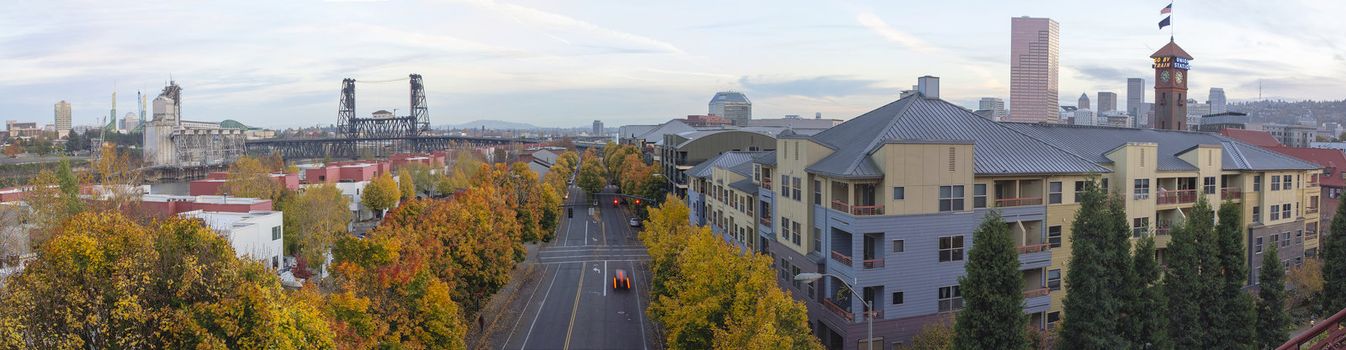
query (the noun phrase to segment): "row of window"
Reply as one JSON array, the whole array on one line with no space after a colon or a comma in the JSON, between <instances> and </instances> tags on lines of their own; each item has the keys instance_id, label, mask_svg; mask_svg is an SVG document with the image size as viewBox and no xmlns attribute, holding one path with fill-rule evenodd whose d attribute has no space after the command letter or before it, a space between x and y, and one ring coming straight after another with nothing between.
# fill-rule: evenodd
<instances>
[{"instance_id":1,"label":"row of window","mask_svg":"<svg viewBox=\"0 0 1346 350\"><path fill-rule=\"evenodd\" d=\"M791 242L796 245L800 245L801 241L800 232L801 226L799 222L792 221L784 217L780 217L781 223L779 230L783 239Z\"/></svg>"},{"instance_id":2,"label":"row of window","mask_svg":"<svg viewBox=\"0 0 1346 350\"><path fill-rule=\"evenodd\" d=\"M1293 217L1291 212L1292 204L1287 203L1280 205L1274 205L1274 204L1270 206L1270 220L1274 221L1282 219L1288 219ZM1260 213L1256 213L1260 208L1254 206L1255 217L1260 216Z\"/></svg>"},{"instance_id":3,"label":"row of window","mask_svg":"<svg viewBox=\"0 0 1346 350\"><path fill-rule=\"evenodd\" d=\"M1283 232L1265 237L1266 241L1273 245L1279 242L1281 247L1287 247L1291 244L1292 232ZM1254 240L1254 254L1261 254L1264 250L1264 237L1256 237ZM1294 244L1302 243L1303 237L1303 230L1298 230L1293 233Z\"/></svg>"},{"instance_id":4,"label":"row of window","mask_svg":"<svg viewBox=\"0 0 1346 350\"><path fill-rule=\"evenodd\" d=\"M785 198L789 198L797 201L801 200L801 194L802 182L801 178L781 174L780 177L781 182L780 187L780 195Z\"/></svg>"}]
</instances>

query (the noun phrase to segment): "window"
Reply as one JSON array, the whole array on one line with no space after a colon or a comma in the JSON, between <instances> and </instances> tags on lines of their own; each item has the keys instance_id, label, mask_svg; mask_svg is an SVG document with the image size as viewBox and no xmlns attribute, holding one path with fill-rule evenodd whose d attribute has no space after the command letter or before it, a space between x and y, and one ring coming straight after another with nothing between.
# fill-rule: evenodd
<instances>
[{"instance_id":1,"label":"window","mask_svg":"<svg viewBox=\"0 0 1346 350\"><path fill-rule=\"evenodd\" d=\"M960 236L945 236L939 238L939 262L958 261L963 260L964 246L964 236L958 235Z\"/></svg>"},{"instance_id":2,"label":"window","mask_svg":"<svg viewBox=\"0 0 1346 350\"><path fill-rule=\"evenodd\" d=\"M820 180L813 180L813 201L815 205L822 205L822 188Z\"/></svg>"},{"instance_id":3,"label":"window","mask_svg":"<svg viewBox=\"0 0 1346 350\"><path fill-rule=\"evenodd\" d=\"M1073 202L1079 203L1086 188L1086 181L1074 181L1074 193Z\"/></svg>"},{"instance_id":4,"label":"window","mask_svg":"<svg viewBox=\"0 0 1346 350\"><path fill-rule=\"evenodd\" d=\"M904 303L904 293L902 292L893 292L892 295L892 304L895 305L900 305Z\"/></svg>"},{"instance_id":5,"label":"window","mask_svg":"<svg viewBox=\"0 0 1346 350\"><path fill-rule=\"evenodd\" d=\"M781 175L780 188L780 192L782 196L788 198L789 196L789 187L790 181L789 183L790 178L785 175Z\"/></svg>"},{"instance_id":6,"label":"window","mask_svg":"<svg viewBox=\"0 0 1346 350\"><path fill-rule=\"evenodd\" d=\"M905 199L905 192L904 187L899 186L897 187L893 187L893 199L896 200L901 200Z\"/></svg>"},{"instance_id":7,"label":"window","mask_svg":"<svg viewBox=\"0 0 1346 350\"><path fill-rule=\"evenodd\" d=\"M793 237L793 242L796 246L801 244L800 223L798 222L791 222Z\"/></svg>"},{"instance_id":8,"label":"window","mask_svg":"<svg viewBox=\"0 0 1346 350\"><path fill-rule=\"evenodd\" d=\"M1270 181L1271 187L1270 191L1279 191L1281 186L1280 181L1280 176L1271 176Z\"/></svg>"},{"instance_id":9,"label":"window","mask_svg":"<svg viewBox=\"0 0 1346 350\"><path fill-rule=\"evenodd\" d=\"M1284 204L1280 207L1282 207L1282 211L1281 216L1284 219L1290 219L1291 217L1291 205L1289 204Z\"/></svg>"},{"instance_id":10,"label":"window","mask_svg":"<svg viewBox=\"0 0 1346 350\"><path fill-rule=\"evenodd\" d=\"M974 203L973 208L987 208L987 184L974 184Z\"/></svg>"},{"instance_id":11,"label":"window","mask_svg":"<svg viewBox=\"0 0 1346 350\"><path fill-rule=\"evenodd\" d=\"M1061 290L1061 270L1059 269L1048 270L1046 283L1048 288L1052 291L1056 291Z\"/></svg>"},{"instance_id":12,"label":"window","mask_svg":"<svg viewBox=\"0 0 1346 350\"><path fill-rule=\"evenodd\" d=\"M905 248L905 244L904 240L893 240L892 243L892 252L897 253L899 253L904 252Z\"/></svg>"},{"instance_id":13,"label":"window","mask_svg":"<svg viewBox=\"0 0 1346 350\"><path fill-rule=\"evenodd\" d=\"M1150 187L1150 179L1135 179L1134 182L1134 199L1147 199L1149 195Z\"/></svg>"},{"instance_id":14,"label":"window","mask_svg":"<svg viewBox=\"0 0 1346 350\"><path fill-rule=\"evenodd\" d=\"M1106 193L1107 192L1109 191L1109 179L1105 178L1104 178L1102 179L1101 180L1101 187L1102 191Z\"/></svg>"},{"instance_id":15,"label":"window","mask_svg":"<svg viewBox=\"0 0 1346 350\"><path fill-rule=\"evenodd\" d=\"M1133 219L1133 237L1142 237L1146 235L1149 231L1149 220L1148 216L1143 218L1137 218Z\"/></svg>"},{"instance_id":16,"label":"window","mask_svg":"<svg viewBox=\"0 0 1346 350\"><path fill-rule=\"evenodd\" d=\"M1253 178L1253 185L1252 190L1255 192L1259 192L1261 191L1262 183L1262 176L1260 175L1255 175Z\"/></svg>"},{"instance_id":17,"label":"window","mask_svg":"<svg viewBox=\"0 0 1346 350\"><path fill-rule=\"evenodd\" d=\"M1280 235L1281 237L1281 247L1287 247L1290 245L1291 241L1291 235L1289 232L1285 232Z\"/></svg>"},{"instance_id":18,"label":"window","mask_svg":"<svg viewBox=\"0 0 1346 350\"><path fill-rule=\"evenodd\" d=\"M1295 239L1295 243L1300 243L1302 242L1303 234L1303 230L1300 230L1296 231Z\"/></svg>"},{"instance_id":19,"label":"window","mask_svg":"<svg viewBox=\"0 0 1346 350\"><path fill-rule=\"evenodd\" d=\"M1215 177L1205 177L1203 181L1203 188L1205 194L1215 194L1217 185Z\"/></svg>"},{"instance_id":20,"label":"window","mask_svg":"<svg viewBox=\"0 0 1346 350\"><path fill-rule=\"evenodd\" d=\"M1294 178L1289 175L1284 175L1286 176L1282 176L1283 182L1282 189L1285 190L1290 190L1294 188Z\"/></svg>"},{"instance_id":21,"label":"window","mask_svg":"<svg viewBox=\"0 0 1346 350\"><path fill-rule=\"evenodd\" d=\"M1270 212L1270 220L1275 221L1280 219L1280 211L1276 209L1278 209L1278 205L1272 205Z\"/></svg>"},{"instance_id":22,"label":"window","mask_svg":"<svg viewBox=\"0 0 1346 350\"><path fill-rule=\"evenodd\" d=\"M1047 314L1047 329L1053 329L1058 322L1059 324L1060 318L1060 311L1056 312L1051 312Z\"/></svg>"},{"instance_id":23,"label":"window","mask_svg":"<svg viewBox=\"0 0 1346 350\"><path fill-rule=\"evenodd\" d=\"M801 200L801 178L797 177L792 177L792 199L797 201Z\"/></svg>"},{"instance_id":24,"label":"window","mask_svg":"<svg viewBox=\"0 0 1346 350\"><path fill-rule=\"evenodd\" d=\"M946 312L955 311L961 309L963 302L959 288L956 284L955 286L941 287L938 290L938 308L939 312Z\"/></svg>"},{"instance_id":25,"label":"window","mask_svg":"<svg viewBox=\"0 0 1346 350\"><path fill-rule=\"evenodd\" d=\"M802 282L798 280L793 278L793 276L798 276L801 272L799 268L791 263L791 272L790 274L791 278L790 278L793 282L793 284L794 288L799 289Z\"/></svg>"},{"instance_id":26,"label":"window","mask_svg":"<svg viewBox=\"0 0 1346 350\"><path fill-rule=\"evenodd\" d=\"M272 240L280 240L282 239L281 234L281 229L283 229L279 226L277 226L272 228Z\"/></svg>"},{"instance_id":27,"label":"window","mask_svg":"<svg viewBox=\"0 0 1346 350\"><path fill-rule=\"evenodd\" d=\"M815 299L816 287L816 281L812 282L810 282L806 283L807 289L807 294L810 299Z\"/></svg>"},{"instance_id":28,"label":"window","mask_svg":"<svg viewBox=\"0 0 1346 350\"><path fill-rule=\"evenodd\" d=\"M1252 209L1252 222L1257 223L1261 223L1261 207L1259 206L1254 206Z\"/></svg>"},{"instance_id":29,"label":"window","mask_svg":"<svg viewBox=\"0 0 1346 350\"><path fill-rule=\"evenodd\" d=\"M821 234L819 228L814 227L811 232L813 244L811 248L811 252L821 252Z\"/></svg>"},{"instance_id":30,"label":"window","mask_svg":"<svg viewBox=\"0 0 1346 350\"><path fill-rule=\"evenodd\" d=\"M1048 241L1049 245L1053 248L1061 247L1062 241L1062 226L1050 226L1048 229Z\"/></svg>"},{"instance_id":31,"label":"window","mask_svg":"<svg viewBox=\"0 0 1346 350\"><path fill-rule=\"evenodd\" d=\"M1062 182L1049 182L1049 204L1058 204L1062 202Z\"/></svg>"},{"instance_id":32,"label":"window","mask_svg":"<svg viewBox=\"0 0 1346 350\"><path fill-rule=\"evenodd\" d=\"M1255 238L1254 247L1254 253L1257 254L1261 254L1263 251L1264 238L1262 237L1257 237Z\"/></svg>"},{"instance_id":33,"label":"window","mask_svg":"<svg viewBox=\"0 0 1346 350\"><path fill-rule=\"evenodd\" d=\"M940 186L939 193L939 211L961 211L964 207L964 186L960 185L953 186Z\"/></svg>"}]
</instances>

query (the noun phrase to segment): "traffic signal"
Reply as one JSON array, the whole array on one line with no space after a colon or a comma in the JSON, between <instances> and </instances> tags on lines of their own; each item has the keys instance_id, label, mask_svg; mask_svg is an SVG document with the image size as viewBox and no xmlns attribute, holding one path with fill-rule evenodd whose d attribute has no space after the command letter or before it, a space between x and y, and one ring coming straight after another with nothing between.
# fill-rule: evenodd
<instances>
[{"instance_id":1,"label":"traffic signal","mask_svg":"<svg viewBox=\"0 0 1346 350\"><path fill-rule=\"evenodd\" d=\"M641 200L640 199L636 199L635 202L636 205L640 205L641 204Z\"/></svg>"},{"instance_id":2,"label":"traffic signal","mask_svg":"<svg viewBox=\"0 0 1346 350\"><path fill-rule=\"evenodd\" d=\"M619 200L618 199L614 199L613 202L614 206L619 204Z\"/></svg>"}]
</instances>

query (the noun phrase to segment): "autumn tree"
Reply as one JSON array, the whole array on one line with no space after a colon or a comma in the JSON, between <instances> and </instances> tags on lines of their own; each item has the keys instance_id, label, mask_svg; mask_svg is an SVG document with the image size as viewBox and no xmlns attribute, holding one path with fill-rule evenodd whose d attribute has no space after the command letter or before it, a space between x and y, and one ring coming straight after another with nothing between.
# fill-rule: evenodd
<instances>
[{"instance_id":1,"label":"autumn tree","mask_svg":"<svg viewBox=\"0 0 1346 350\"><path fill-rule=\"evenodd\" d=\"M1291 323L1285 309L1285 295L1284 272L1282 264L1278 256L1276 244L1270 244L1264 253L1262 264L1259 274L1259 299L1257 303L1257 318L1255 326L1256 347L1260 349L1272 349L1280 345L1288 339L1287 332L1290 328Z\"/></svg>"},{"instance_id":2,"label":"autumn tree","mask_svg":"<svg viewBox=\"0 0 1346 350\"><path fill-rule=\"evenodd\" d=\"M291 299L281 288L277 278L255 261L238 259L229 243L196 220L170 218L148 227L141 226L116 213L86 213L73 217L62 234L53 238L23 272L10 279L0 294L0 326L0 347L11 348L251 348L322 349L335 347L332 331L314 305Z\"/></svg>"},{"instance_id":3,"label":"autumn tree","mask_svg":"<svg viewBox=\"0 0 1346 350\"><path fill-rule=\"evenodd\" d=\"M281 195L285 191L285 187L273 178L267 164L256 158L245 156L235 161L230 167L226 181L221 188L222 192L231 196L240 197L267 199L279 202Z\"/></svg>"},{"instance_id":4,"label":"autumn tree","mask_svg":"<svg viewBox=\"0 0 1346 350\"><path fill-rule=\"evenodd\" d=\"M585 152L579 172L576 181L579 187L585 190L588 194L592 195L600 192L607 183L607 181L604 176L605 169L596 153L591 149Z\"/></svg>"},{"instance_id":5,"label":"autumn tree","mask_svg":"<svg viewBox=\"0 0 1346 350\"><path fill-rule=\"evenodd\" d=\"M1028 322L1023 313L1023 280L1017 251L1007 225L995 210L986 215L981 224L973 234L973 244L965 268L967 274L958 281L964 300L964 307L958 314L954 348L965 349L1022 349L1028 345L1025 329Z\"/></svg>"},{"instance_id":6,"label":"autumn tree","mask_svg":"<svg viewBox=\"0 0 1346 350\"><path fill-rule=\"evenodd\" d=\"M91 164L90 175L86 177L90 182L100 185L99 200L91 202L92 210L103 211L116 211L128 214L134 214L140 212L141 197L144 193L141 187L143 180L135 162L126 152L119 150L111 143L105 143L97 158Z\"/></svg>"},{"instance_id":7,"label":"autumn tree","mask_svg":"<svg viewBox=\"0 0 1346 350\"><path fill-rule=\"evenodd\" d=\"M400 171L397 179L398 185L398 192L400 195L400 200L405 201L416 197L416 187L411 172L405 169Z\"/></svg>"},{"instance_id":8,"label":"autumn tree","mask_svg":"<svg viewBox=\"0 0 1346 350\"><path fill-rule=\"evenodd\" d=\"M294 256L301 257L309 268L323 271L327 253L331 250L338 238L346 236L347 226L352 219L352 214L349 209L350 201L333 185L325 184L308 188L287 200L284 221L285 232L284 236L285 250Z\"/></svg>"},{"instance_id":9,"label":"autumn tree","mask_svg":"<svg viewBox=\"0 0 1346 350\"><path fill-rule=\"evenodd\" d=\"M326 297L326 309L340 349L398 348L433 348L464 349L466 328L458 305L451 297L452 283L437 277L428 260L440 250L434 239L404 228L378 230L364 240L347 236L339 240L333 252L335 290Z\"/></svg>"},{"instance_id":10,"label":"autumn tree","mask_svg":"<svg viewBox=\"0 0 1346 350\"><path fill-rule=\"evenodd\" d=\"M384 211L394 206L401 196L399 186L393 179L390 174L386 173L376 177L368 183L365 187L361 200L364 205L381 217Z\"/></svg>"},{"instance_id":11,"label":"autumn tree","mask_svg":"<svg viewBox=\"0 0 1346 350\"><path fill-rule=\"evenodd\" d=\"M1290 308L1300 307L1317 308L1319 304L1316 299L1322 293L1324 284L1322 272L1322 259L1314 258L1304 259L1303 264L1291 267L1285 274L1286 286L1286 303Z\"/></svg>"},{"instance_id":12,"label":"autumn tree","mask_svg":"<svg viewBox=\"0 0 1346 350\"><path fill-rule=\"evenodd\" d=\"M946 350L953 349L954 339L956 334L953 320L948 319L944 319L925 323L913 337L911 345L900 349L908 350Z\"/></svg>"}]
</instances>

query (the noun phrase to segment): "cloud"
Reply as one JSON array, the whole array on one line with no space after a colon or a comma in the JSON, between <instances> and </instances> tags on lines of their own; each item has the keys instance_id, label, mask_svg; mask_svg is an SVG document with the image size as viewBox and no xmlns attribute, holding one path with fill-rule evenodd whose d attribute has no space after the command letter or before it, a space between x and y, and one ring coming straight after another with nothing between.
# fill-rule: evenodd
<instances>
[{"instance_id":1,"label":"cloud","mask_svg":"<svg viewBox=\"0 0 1346 350\"><path fill-rule=\"evenodd\" d=\"M1124 68L1118 68L1106 66L1089 65L1085 66L1076 67L1075 70L1088 79L1105 82L1124 82L1128 78L1147 77L1152 74L1143 70Z\"/></svg>"},{"instance_id":2,"label":"cloud","mask_svg":"<svg viewBox=\"0 0 1346 350\"><path fill-rule=\"evenodd\" d=\"M744 76L739 79L738 83L751 93L772 96L799 96L817 98L839 97L857 95L869 95L883 93L891 93L892 90L875 86L880 82L876 80L854 79L831 76L823 76L799 79L762 82L761 77L753 78Z\"/></svg>"},{"instance_id":3,"label":"cloud","mask_svg":"<svg viewBox=\"0 0 1346 350\"><path fill-rule=\"evenodd\" d=\"M878 34L887 40L901 45L913 50L924 53L930 53L935 52L936 48L916 37L904 32L898 30L890 26L876 15L869 12L862 12L857 15L856 20L864 27Z\"/></svg>"},{"instance_id":4,"label":"cloud","mask_svg":"<svg viewBox=\"0 0 1346 350\"><path fill-rule=\"evenodd\" d=\"M645 50L627 49L631 52L645 52L649 51L682 54L686 52L672 44L648 37L602 27L595 24L560 14L519 5L502 3L492 0L455 0L464 3L510 18L519 23L529 24L554 30L570 31L592 35L603 38L614 39L629 44L640 46ZM560 39L563 43L570 44L578 39ZM544 33L550 38L559 39L554 33Z\"/></svg>"}]
</instances>

